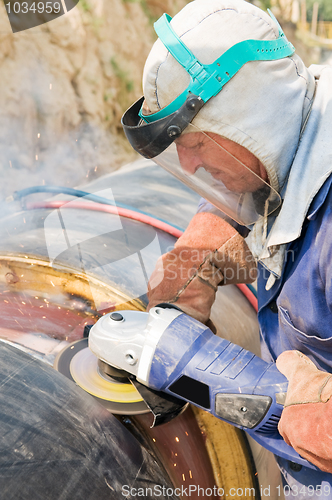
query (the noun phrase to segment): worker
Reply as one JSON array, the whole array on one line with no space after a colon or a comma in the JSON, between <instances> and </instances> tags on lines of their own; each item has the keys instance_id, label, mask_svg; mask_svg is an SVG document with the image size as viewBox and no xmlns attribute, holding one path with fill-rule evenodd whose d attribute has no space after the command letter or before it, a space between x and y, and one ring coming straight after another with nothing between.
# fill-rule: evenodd
<instances>
[{"instance_id":1,"label":"worker","mask_svg":"<svg viewBox=\"0 0 332 500\"><path fill-rule=\"evenodd\" d=\"M147 58L143 76L144 96L124 114L123 125L127 136L134 148L144 156L153 159L203 196L198 211L173 249L160 259L150 281L149 307L164 302L171 302L207 325L217 286L225 284L257 280L262 356L266 361L276 361L279 369L289 379L289 388L279 427L281 435L299 454L317 466L317 471L277 458L283 480L291 489L289 498L332 498L332 374L332 294L332 143L331 139L332 107L332 68L320 66L305 67L273 16L242 0L196 0L190 3L171 20L165 14L156 24L158 39Z\"/></svg>"}]
</instances>

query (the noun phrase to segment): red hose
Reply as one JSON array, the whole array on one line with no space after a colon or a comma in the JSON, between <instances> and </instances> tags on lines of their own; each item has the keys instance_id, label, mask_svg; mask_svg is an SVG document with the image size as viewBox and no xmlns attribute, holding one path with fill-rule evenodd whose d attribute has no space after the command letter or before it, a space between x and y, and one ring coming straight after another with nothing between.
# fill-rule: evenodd
<instances>
[{"instance_id":1,"label":"red hose","mask_svg":"<svg viewBox=\"0 0 332 500\"><path fill-rule=\"evenodd\" d=\"M40 202L27 203L26 206L27 210L34 209L48 209L46 208L58 209L66 205L66 208L79 209L85 209L108 213L114 214L144 223L168 233L177 238L179 238L183 233L182 231L164 222L150 216L131 210L95 202L67 201L46 201ZM236 284L238 288L254 308L257 313L258 311L258 300L250 289L244 284Z\"/></svg>"},{"instance_id":2,"label":"red hose","mask_svg":"<svg viewBox=\"0 0 332 500\"><path fill-rule=\"evenodd\" d=\"M244 284L238 284L236 285L239 289L246 297L257 313L258 311L258 301L253 292Z\"/></svg>"},{"instance_id":3,"label":"red hose","mask_svg":"<svg viewBox=\"0 0 332 500\"><path fill-rule=\"evenodd\" d=\"M66 208L79 209L85 209L114 214L144 223L152 226L158 229L160 229L178 238L184 233L182 231L164 222L150 216L130 210L100 203L92 202L91 203L76 201L49 201L45 202L35 202L26 204L26 209L35 209L48 208L57 209L66 205Z\"/></svg>"}]
</instances>

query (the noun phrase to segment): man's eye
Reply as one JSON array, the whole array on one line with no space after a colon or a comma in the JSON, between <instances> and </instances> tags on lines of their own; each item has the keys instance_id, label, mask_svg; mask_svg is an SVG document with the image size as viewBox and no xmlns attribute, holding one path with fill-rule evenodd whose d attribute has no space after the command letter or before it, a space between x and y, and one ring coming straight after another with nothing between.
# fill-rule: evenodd
<instances>
[{"instance_id":1,"label":"man's eye","mask_svg":"<svg viewBox=\"0 0 332 500\"><path fill-rule=\"evenodd\" d=\"M178 147L182 148L185 150L191 151L195 151L200 149L204 146L205 142L203 140L198 142L197 142L193 144L188 145L184 145L180 144L177 142L175 142L177 146Z\"/></svg>"}]
</instances>

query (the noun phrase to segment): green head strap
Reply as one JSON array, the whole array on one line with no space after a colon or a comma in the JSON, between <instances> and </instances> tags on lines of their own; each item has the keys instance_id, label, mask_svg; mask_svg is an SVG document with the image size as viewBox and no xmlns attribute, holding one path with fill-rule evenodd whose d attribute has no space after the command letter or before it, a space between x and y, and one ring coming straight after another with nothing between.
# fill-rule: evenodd
<instances>
[{"instance_id":1,"label":"green head strap","mask_svg":"<svg viewBox=\"0 0 332 500\"><path fill-rule=\"evenodd\" d=\"M271 17L278 24L279 36L277 40L248 40L237 43L211 64L207 65L202 64L176 34L170 23L171 17L165 13L154 25L155 31L162 42L175 59L188 72L191 80L189 86L177 98L164 108L157 112L149 115L142 115L142 108L138 114L147 124L166 117L179 109L185 102L189 94L200 97L204 103L219 93L227 82L235 75L244 64L250 61L267 60L276 60L292 56L296 49L287 39L272 12L268 10Z\"/></svg>"}]
</instances>

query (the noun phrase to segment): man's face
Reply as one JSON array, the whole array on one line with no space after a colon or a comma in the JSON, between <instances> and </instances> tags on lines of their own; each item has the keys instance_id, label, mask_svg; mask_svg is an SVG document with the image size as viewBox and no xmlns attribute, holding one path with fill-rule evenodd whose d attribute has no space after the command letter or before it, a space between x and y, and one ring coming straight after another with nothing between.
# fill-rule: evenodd
<instances>
[{"instance_id":1,"label":"man's face","mask_svg":"<svg viewBox=\"0 0 332 500\"><path fill-rule=\"evenodd\" d=\"M263 187L265 182L269 184L267 173L261 162L251 153L243 147L214 133L193 132L184 135L175 141L181 166L186 174L193 175L199 168L203 168L212 175L213 178L222 182L228 190L237 193L253 192Z\"/></svg>"}]
</instances>

